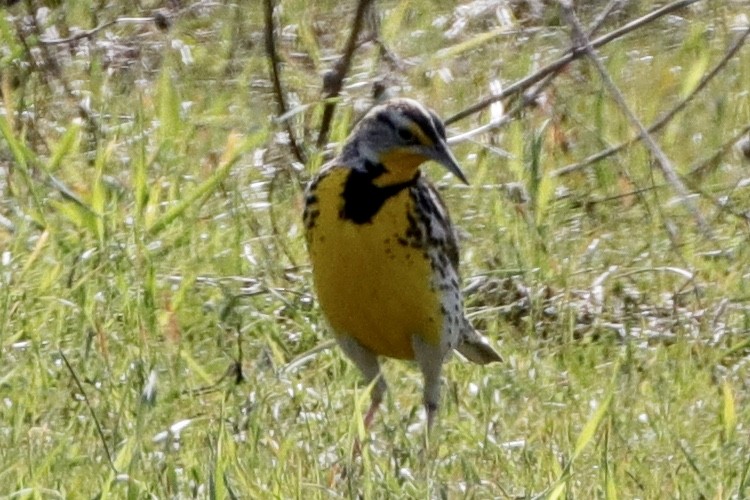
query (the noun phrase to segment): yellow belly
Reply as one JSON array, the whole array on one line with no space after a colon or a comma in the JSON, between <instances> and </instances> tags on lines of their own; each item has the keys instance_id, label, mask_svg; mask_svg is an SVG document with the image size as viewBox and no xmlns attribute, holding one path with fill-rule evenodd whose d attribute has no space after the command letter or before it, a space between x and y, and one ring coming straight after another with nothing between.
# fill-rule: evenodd
<instances>
[{"instance_id":1,"label":"yellow belly","mask_svg":"<svg viewBox=\"0 0 750 500\"><path fill-rule=\"evenodd\" d=\"M439 344L443 325L439 292L432 288L432 268L425 252L421 249L400 243L398 239L406 233L408 226L407 213L413 207L407 189L388 199L370 223L356 224L339 216L341 206L340 195L346 171L342 169L326 176L316 189L319 209L314 227L307 236L316 291L322 310L336 334L354 337L362 344L377 354L400 359L413 359L412 336L417 335L431 344Z\"/></svg>"}]
</instances>

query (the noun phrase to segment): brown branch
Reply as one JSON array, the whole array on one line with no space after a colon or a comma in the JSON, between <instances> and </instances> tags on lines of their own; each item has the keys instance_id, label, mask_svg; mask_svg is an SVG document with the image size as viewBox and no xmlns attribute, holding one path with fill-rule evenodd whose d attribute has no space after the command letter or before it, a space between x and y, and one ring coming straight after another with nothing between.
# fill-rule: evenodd
<instances>
[{"instance_id":1,"label":"brown branch","mask_svg":"<svg viewBox=\"0 0 750 500\"><path fill-rule=\"evenodd\" d=\"M482 126L458 136L451 137L448 143L452 144L460 142L476 135L500 128L504 126L514 119L522 111L531 104L534 103L543 90L551 84L557 76L564 69L563 65L545 76L543 80L537 85L522 94L520 101L497 121ZM609 4L605 7L589 28L589 36L593 35L601 26L609 15L613 12L615 8L620 2L620 0L610 0Z\"/></svg>"},{"instance_id":2,"label":"brown branch","mask_svg":"<svg viewBox=\"0 0 750 500\"><path fill-rule=\"evenodd\" d=\"M605 7L602 11L594 20L592 24L589 28L588 36L591 37L595 35L603 25L612 12L618 7L622 4L622 0L611 0Z\"/></svg>"},{"instance_id":3,"label":"brown branch","mask_svg":"<svg viewBox=\"0 0 750 500\"><path fill-rule=\"evenodd\" d=\"M486 97L475 104L450 117L445 120L446 125L456 122L480 111L492 104L524 90L538 82L550 74L558 71L574 60L585 55L585 49L581 47L573 47L565 55L534 73L512 84L499 93ZM701 0L678 0L637 19L609 33L590 41L591 47L598 48L676 10L686 7Z\"/></svg>"},{"instance_id":4,"label":"brown branch","mask_svg":"<svg viewBox=\"0 0 750 500\"><path fill-rule=\"evenodd\" d=\"M349 70L354 52L357 46L357 40L363 24L364 18L368 8L374 0L359 0L348 41L344 53L339 60L335 63L334 68L324 79L324 89L327 101L324 108L321 126L316 145L320 148L324 146L327 141L336 104L335 98L339 95L342 88L344 79Z\"/></svg>"},{"instance_id":5,"label":"brown branch","mask_svg":"<svg viewBox=\"0 0 750 500\"><path fill-rule=\"evenodd\" d=\"M605 86L620 109L630 122L633 127L637 129L641 140L654 157L656 166L661 170L664 177L680 197L682 202L691 213L704 236L711 238L711 230L685 186L666 155L633 112L628 105L623 94L613 81L587 37L572 7L572 0L559 0L564 15L572 29L571 36L575 42L581 45L587 56L591 61L599 74Z\"/></svg>"},{"instance_id":6,"label":"brown branch","mask_svg":"<svg viewBox=\"0 0 750 500\"><path fill-rule=\"evenodd\" d=\"M676 114L680 111L694 98L696 94L703 90L712 79L720 72L743 45L750 34L750 28L747 28L738 38L712 70L705 74L694 90L679 102L670 110L650 125L647 129L648 133L653 133L659 130L669 123ZM638 141L639 136L634 136L628 140L617 145L605 149L579 162L562 167L557 169L550 174L554 177L566 175L589 166L613 155L617 153Z\"/></svg>"},{"instance_id":7,"label":"brown branch","mask_svg":"<svg viewBox=\"0 0 750 500\"><path fill-rule=\"evenodd\" d=\"M275 31L273 16L274 4L273 0L265 0L264 4L265 8L265 46L270 66L271 79L273 83L278 109L279 116L284 116L287 112L287 106L284 92L281 84L280 75L280 61L276 50ZM302 164L306 164L306 156L296 139L291 123L285 120L284 124L294 156Z\"/></svg>"}]
</instances>

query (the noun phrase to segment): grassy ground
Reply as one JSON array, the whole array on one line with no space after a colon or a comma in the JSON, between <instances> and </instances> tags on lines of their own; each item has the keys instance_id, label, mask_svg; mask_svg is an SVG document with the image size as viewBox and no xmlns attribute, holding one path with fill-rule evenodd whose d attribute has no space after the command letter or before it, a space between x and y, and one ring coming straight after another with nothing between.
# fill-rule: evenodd
<instances>
[{"instance_id":1,"label":"grassy ground","mask_svg":"<svg viewBox=\"0 0 750 500\"><path fill-rule=\"evenodd\" d=\"M750 495L748 249L747 160L733 147L703 164L750 121L750 53L744 49L655 137L695 197L690 197L712 232L707 236L641 144L563 176L555 172L634 134L590 62L576 61L554 80L540 101L507 126L454 147L473 184L465 188L429 165L464 236L462 257L469 313L508 361L485 369L453 360L446 368L441 422L425 447L419 371L407 364L388 361L385 368L391 391L358 459L350 458L368 396L355 370L336 349L314 350L330 338L313 297L300 224L301 188L371 101L372 82L382 82L393 94L417 97L448 117L487 96L493 81L506 86L559 56L570 45L569 30L558 16L503 27L495 11L445 1L378 2L380 38L392 57L382 58L379 46L368 42L357 50L333 123L329 147L314 147L322 112L321 77L342 50L354 10L331 1L282 0L276 12L282 80L296 114L289 121L310 158L307 165L295 162L282 127L271 120L277 114L264 45L264 18L260 5L203 3L184 10L162 31L152 23L121 22L77 43L40 44L116 18L151 15L122 6L97 11L96 2L68 2L41 12L36 25L25 15L33 1L7 8L0 20L2 87L0 191L0 494L20 498L91 497L404 497L741 498ZM736 38L749 2L704 0L600 49L606 67L639 118L649 124L691 92ZM654 7L644 1L607 20L604 33ZM490 120L486 111L449 126L451 136ZM508 194L517 182L529 193L526 202ZM587 24L597 15L593 7L580 15Z\"/></svg>"}]
</instances>

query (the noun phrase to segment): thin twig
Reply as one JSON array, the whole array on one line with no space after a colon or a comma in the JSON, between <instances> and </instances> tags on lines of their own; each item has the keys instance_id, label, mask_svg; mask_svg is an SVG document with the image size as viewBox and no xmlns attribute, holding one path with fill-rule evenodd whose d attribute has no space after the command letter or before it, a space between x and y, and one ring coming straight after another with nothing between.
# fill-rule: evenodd
<instances>
[{"instance_id":1,"label":"thin twig","mask_svg":"<svg viewBox=\"0 0 750 500\"><path fill-rule=\"evenodd\" d=\"M718 209L720 213L725 213L745 222L750 222L750 213L742 211L733 210L727 203L716 198L702 188L700 180L701 176L705 174L709 168L717 164L719 159L734 147L746 134L750 133L750 123L748 123L738 132L731 138L724 143L709 157L695 162L692 166L688 168L688 174L681 176L687 186L708 201ZM649 190L662 188L668 186L665 184L660 184L640 189L627 193L599 200L588 202L591 205L635 194L639 194Z\"/></svg>"},{"instance_id":2,"label":"thin twig","mask_svg":"<svg viewBox=\"0 0 750 500\"><path fill-rule=\"evenodd\" d=\"M512 84L499 93L486 97L475 104L446 119L444 124L448 125L478 112L495 102L522 91L541 80L549 74L559 70L574 60L579 58L585 54L585 50L580 46L569 50L565 55L534 73ZM625 35L665 15L688 6L702 0L678 0L652 12L590 42L591 47L597 48Z\"/></svg>"},{"instance_id":3,"label":"thin twig","mask_svg":"<svg viewBox=\"0 0 750 500\"><path fill-rule=\"evenodd\" d=\"M50 45L71 43L86 38L91 38L99 32L121 21L119 19L115 19L89 30L85 30L65 38L49 39L40 38L39 43L46 45ZM151 22L154 18L144 18Z\"/></svg>"},{"instance_id":4,"label":"thin twig","mask_svg":"<svg viewBox=\"0 0 750 500\"><path fill-rule=\"evenodd\" d=\"M343 55L336 63L333 70L329 73L324 81L327 101L324 108L321 126L316 145L320 148L326 144L336 104L336 100L343 86L343 81L350 68L352 58L357 46L357 40L363 25L364 18L369 6L373 0L359 0L348 41Z\"/></svg>"},{"instance_id":5,"label":"thin twig","mask_svg":"<svg viewBox=\"0 0 750 500\"><path fill-rule=\"evenodd\" d=\"M45 44L41 44L40 49L45 65L45 69L49 69L52 74L62 86L65 93L70 100L75 102L81 118L85 119L90 128L90 132L94 138L97 138L96 133L101 129L98 118L92 112L80 99L77 99L69 83L65 78L57 59L50 53L50 49ZM35 14L31 13L30 17L32 26L37 37L41 40L43 31ZM28 51L28 56L29 60L33 59L32 53ZM21 37L21 31L18 36Z\"/></svg>"},{"instance_id":6,"label":"thin twig","mask_svg":"<svg viewBox=\"0 0 750 500\"><path fill-rule=\"evenodd\" d=\"M704 236L710 238L712 233L710 228L700 212L694 200L673 167L666 155L633 112L628 105L625 98L608 73L595 50L591 45L572 7L572 0L559 0L563 13L572 29L571 35L574 41L582 46L588 58L592 61L604 84L622 112L639 132L640 138L656 160L655 164L659 167L664 177L680 197L682 202L691 213Z\"/></svg>"},{"instance_id":7,"label":"thin twig","mask_svg":"<svg viewBox=\"0 0 750 500\"><path fill-rule=\"evenodd\" d=\"M285 95L281 84L279 67L280 63L276 49L274 20L273 18L274 4L273 0L265 0L264 4L265 8L265 46L268 57L270 67L271 79L273 83L278 109L278 115L283 117L287 112L287 107ZM288 121L284 121L284 125L286 130L292 151L296 159L302 164L306 164L306 156L296 139L291 123Z\"/></svg>"},{"instance_id":8,"label":"thin twig","mask_svg":"<svg viewBox=\"0 0 750 500\"><path fill-rule=\"evenodd\" d=\"M712 70L705 74L695 89L686 96L671 109L650 125L647 129L649 133L654 133L662 128L671 121L673 117L687 105L694 97L698 93L704 89L707 85L726 65L744 44L750 32L750 26L742 33ZM617 145L605 149L579 162L562 167L555 170L550 175L554 177L566 175L589 166L613 155L617 153L638 141L639 136L636 135L628 140Z\"/></svg>"},{"instance_id":9,"label":"thin twig","mask_svg":"<svg viewBox=\"0 0 750 500\"><path fill-rule=\"evenodd\" d=\"M737 133L718 148L710 157L696 162L688 168L688 174L689 178L698 177L699 180L702 175L705 175L712 166L717 164L719 158L725 154L748 133L750 133L750 123L748 123Z\"/></svg>"},{"instance_id":10,"label":"thin twig","mask_svg":"<svg viewBox=\"0 0 750 500\"><path fill-rule=\"evenodd\" d=\"M274 239L279 245L283 253L292 265L296 267L297 265L296 261L286 242L284 235L285 233L280 230L277 219L275 207L280 206L274 202L274 198L281 176L281 171L277 170L271 179L268 185L267 198L269 202L269 213L271 228Z\"/></svg>"},{"instance_id":11,"label":"thin twig","mask_svg":"<svg viewBox=\"0 0 750 500\"><path fill-rule=\"evenodd\" d=\"M714 215L714 219L718 219L720 214L727 214L746 223L750 222L750 212L733 209L730 205L729 198L734 191L738 188L738 183L727 192L729 193L722 196L723 200L720 198L716 198L711 194L703 190L699 183L687 181L688 185L699 194L702 198L707 200L717 209L717 213Z\"/></svg>"},{"instance_id":12,"label":"thin twig","mask_svg":"<svg viewBox=\"0 0 750 500\"><path fill-rule=\"evenodd\" d=\"M106 22L89 30L85 30L64 38L40 38L39 43L46 45L70 44L83 39L92 38L101 31L116 24L146 24L164 22L163 19L168 18L163 14L157 14L153 16L143 17L120 17Z\"/></svg>"},{"instance_id":13,"label":"thin twig","mask_svg":"<svg viewBox=\"0 0 750 500\"><path fill-rule=\"evenodd\" d=\"M626 0L610 0L610 2L594 20L589 29L588 37L591 37L595 35L603 25L606 20L615 9L616 8L621 6Z\"/></svg>"},{"instance_id":14,"label":"thin twig","mask_svg":"<svg viewBox=\"0 0 750 500\"><path fill-rule=\"evenodd\" d=\"M87 407L91 415L103 446L111 468L116 474L118 472L115 466L100 423L98 418L92 407L89 399L76 373L61 349L58 351L76 384L83 397Z\"/></svg>"},{"instance_id":15,"label":"thin twig","mask_svg":"<svg viewBox=\"0 0 750 500\"><path fill-rule=\"evenodd\" d=\"M448 141L451 145L460 143L482 133L485 133L502 127L514 119L524 109L534 102L544 89L549 86L564 68L564 65L560 67L545 76L545 77L539 84L522 94L521 100L498 120L484 125L456 136L452 136ZM593 35L601 26L609 15L613 12L615 7L620 4L621 0L610 0L610 2L597 17L589 29L589 36Z\"/></svg>"},{"instance_id":16,"label":"thin twig","mask_svg":"<svg viewBox=\"0 0 750 500\"><path fill-rule=\"evenodd\" d=\"M153 16L139 17L120 17L106 22L89 30L85 30L64 38L50 39L39 38L39 42L44 45L69 44L84 39L92 38L101 31L116 24L145 24L154 23L161 31L171 23L172 19L182 16L186 13L202 7L201 2L196 2L178 11L168 14L161 10L157 10Z\"/></svg>"}]
</instances>

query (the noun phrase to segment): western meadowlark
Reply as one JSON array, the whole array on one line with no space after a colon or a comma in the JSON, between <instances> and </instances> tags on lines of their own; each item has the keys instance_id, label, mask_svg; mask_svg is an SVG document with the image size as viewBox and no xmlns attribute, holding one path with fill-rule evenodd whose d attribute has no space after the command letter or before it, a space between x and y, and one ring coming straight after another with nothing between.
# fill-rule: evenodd
<instances>
[{"instance_id":1,"label":"western meadowlark","mask_svg":"<svg viewBox=\"0 0 750 500\"><path fill-rule=\"evenodd\" d=\"M371 405L364 419L365 426L369 425L382 399L387 386L380 372L379 356L417 361L424 377L424 400L430 429L439 405L441 369L446 356L453 348L474 363L485 364L502 359L473 327L464 315L458 270L459 256L456 235L445 206L434 186L422 175L419 166L427 160L437 161L466 184L466 180L447 144L444 125L435 113L414 100L400 98L372 108L353 129L340 154L320 171L307 188L304 213L304 223L316 290L320 305L343 351L359 368L368 384L376 380L371 395Z\"/></svg>"}]
</instances>

